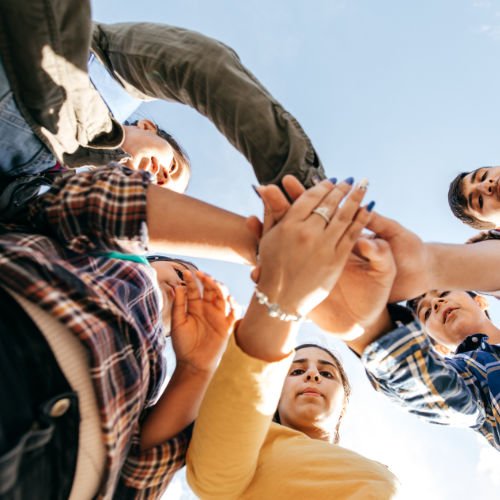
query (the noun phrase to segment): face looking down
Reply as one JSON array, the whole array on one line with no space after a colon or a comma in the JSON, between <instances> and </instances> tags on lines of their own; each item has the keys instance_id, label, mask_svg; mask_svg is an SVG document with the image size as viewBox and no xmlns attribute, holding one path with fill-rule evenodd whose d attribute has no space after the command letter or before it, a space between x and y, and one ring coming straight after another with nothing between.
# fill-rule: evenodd
<instances>
[{"instance_id":1,"label":"face looking down","mask_svg":"<svg viewBox=\"0 0 500 500\"><path fill-rule=\"evenodd\" d=\"M416 313L421 322L425 325L427 331L434 340L443 346L450 352L454 352L464 339L470 335L484 332L484 325L489 321L484 312L489 305L487 300L481 296L471 297L467 292L459 291L431 290L425 294L418 304Z\"/></svg>"},{"instance_id":2,"label":"face looking down","mask_svg":"<svg viewBox=\"0 0 500 500\"><path fill-rule=\"evenodd\" d=\"M310 437L318 439L324 439L331 442L335 441L336 427L345 410L347 399L337 360L321 348L313 347L306 347L297 351L284 383L282 392L278 407L279 417L282 425L303 432Z\"/></svg>"},{"instance_id":3,"label":"face looking down","mask_svg":"<svg viewBox=\"0 0 500 500\"><path fill-rule=\"evenodd\" d=\"M180 193L185 192L189 181L190 175L189 168L185 162L180 160L179 156L165 139L159 136L157 127L151 121L143 119L137 122L137 126L129 125L124 125L125 133L125 137L122 147L125 151L131 155L133 159L128 159L125 164L128 167L135 170L143 170L152 174L153 181L158 185Z\"/></svg>"},{"instance_id":4,"label":"face looking down","mask_svg":"<svg viewBox=\"0 0 500 500\"><path fill-rule=\"evenodd\" d=\"M500 167L484 167L474 171L464 177L461 184L463 194L467 200L467 207L466 212L470 215L481 221L485 221L494 223L496 227L500 226Z\"/></svg>"},{"instance_id":5,"label":"face looking down","mask_svg":"<svg viewBox=\"0 0 500 500\"><path fill-rule=\"evenodd\" d=\"M201 285L195 274L197 270L190 264L173 260L175 261L154 261L150 264L156 272L158 283L162 297L162 318L166 333L168 336L171 330L172 312L173 305L176 292L175 287L186 287L183 274L186 270L190 271L195 278L201 291Z\"/></svg>"}]
</instances>

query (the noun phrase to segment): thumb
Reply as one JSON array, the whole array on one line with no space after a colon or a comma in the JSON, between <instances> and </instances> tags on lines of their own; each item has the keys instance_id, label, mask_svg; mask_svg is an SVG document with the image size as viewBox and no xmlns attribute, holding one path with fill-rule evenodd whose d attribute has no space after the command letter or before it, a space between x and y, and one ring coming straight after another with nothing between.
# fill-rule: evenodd
<instances>
[{"instance_id":1,"label":"thumb","mask_svg":"<svg viewBox=\"0 0 500 500\"><path fill-rule=\"evenodd\" d=\"M174 302L172 308L172 332L175 328L184 324L187 320L186 304L187 302L186 294L184 288L178 285L175 289L175 295Z\"/></svg>"},{"instance_id":2,"label":"thumb","mask_svg":"<svg viewBox=\"0 0 500 500\"><path fill-rule=\"evenodd\" d=\"M261 221L255 216L251 216L246 219L246 225L247 227L258 242L260 242L262 235L263 225Z\"/></svg>"},{"instance_id":3,"label":"thumb","mask_svg":"<svg viewBox=\"0 0 500 500\"><path fill-rule=\"evenodd\" d=\"M389 245L385 240L379 239L372 239L362 238L357 241L357 251L360 256L369 262L372 269L378 272L386 273L392 271L395 267L393 256Z\"/></svg>"},{"instance_id":4,"label":"thumb","mask_svg":"<svg viewBox=\"0 0 500 500\"><path fill-rule=\"evenodd\" d=\"M398 234L403 228L400 224L393 220L382 216L376 212L372 212L371 217L366 227L366 228L375 233L385 240L389 239Z\"/></svg>"}]
</instances>

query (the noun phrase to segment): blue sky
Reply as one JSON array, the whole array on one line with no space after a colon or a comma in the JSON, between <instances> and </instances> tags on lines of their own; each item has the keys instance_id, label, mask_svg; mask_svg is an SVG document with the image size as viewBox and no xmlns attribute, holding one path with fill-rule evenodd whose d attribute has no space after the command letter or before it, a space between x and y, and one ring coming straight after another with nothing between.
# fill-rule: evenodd
<instances>
[{"instance_id":1,"label":"blue sky","mask_svg":"<svg viewBox=\"0 0 500 500\"><path fill-rule=\"evenodd\" d=\"M103 22L142 21L167 23L195 30L222 41L236 50L245 65L299 121L314 144L329 176L370 178L369 199L375 199L377 211L402 223L428 241L462 243L475 233L451 216L446 200L447 186L456 173L485 165L499 165L500 101L499 97L500 1L430 0L411 1L385 0L311 0L304 2L289 0L205 1L201 0L132 2L128 0L102 0L93 4L93 18ZM342 444L390 466L404 484L403 499L497 499L500 488L500 455L469 431L428 425L398 410L372 390L357 359L338 342L331 342L342 354L354 387L354 395L341 434ZM140 107L140 113L172 133L188 151L193 163L193 178L187 194L246 216L261 213L260 203L249 185L256 182L250 166L208 120L187 107L171 103L155 102ZM253 290L246 267L197 259L201 267L226 284L240 303L247 304ZM181 477L174 482L165 499L192 498ZM311 324L303 325L301 336L318 335L320 331ZM500 303L492 305L492 319L500 321Z\"/></svg>"}]
</instances>

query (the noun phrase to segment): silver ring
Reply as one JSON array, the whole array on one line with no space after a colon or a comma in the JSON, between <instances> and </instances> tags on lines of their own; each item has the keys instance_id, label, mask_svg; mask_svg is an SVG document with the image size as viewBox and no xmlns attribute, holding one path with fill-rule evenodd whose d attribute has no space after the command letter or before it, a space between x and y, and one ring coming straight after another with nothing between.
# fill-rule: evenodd
<instances>
[{"instance_id":1,"label":"silver ring","mask_svg":"<svg viewBox=\"0 0 500 500\"><path fill-rule=\"evenodd\" d=\"M313 210L311 213L314 213L319 215L323 218L324 218L327 223L327 225L330 221L329 209L325 207L320 206Z\"/></svg>"}]
</instances>

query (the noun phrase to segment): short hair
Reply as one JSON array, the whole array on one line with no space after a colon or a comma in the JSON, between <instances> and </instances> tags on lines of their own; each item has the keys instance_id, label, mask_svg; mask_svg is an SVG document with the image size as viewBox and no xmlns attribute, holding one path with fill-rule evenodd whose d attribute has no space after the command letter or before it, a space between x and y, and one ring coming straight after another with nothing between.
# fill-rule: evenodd
<instances>
[{"instance_id":1,"label":"short hair","mask_svg":"<svg viewBox=\"0 0 500 500\"><path fill-rule=\"evenodd\" d=\"M339 355L337 355L328 349L319 345L310 343L305 343L307 344L302 344L296 347L295 351L311 347L320 349L326 352L334 361L336 367L339 372L344 391L344 404L348 403L350 395L352 394L352 389L346 372L344 368L341 360ZM339 419L336 426L335 431L334 440L334 444L338 444L340 440L339 431L341 419ZM273 418L273 422L277 423L281 425L281 422L278 409L277 409Z\"/></svg>"},{"instance_id":2,"label":"short hair","mask_svg":"<svg viewBox=\"0 0 500 500\"><path fill-rule=\"evenodd\" d=\"M164 130L160 128L155 124L157 131L157 135L166 141L172 148L174 155L174 161L178 164L183 164L191 175L191 163L188 155L176 140L168 133ZM133 126L137 126L139 119L133 122L129 122L128 120L123 123L123 125Z\"/></svg>"},{"instance_id":3,"label":"short hair","mask_svg":"<svg viewBox=\"0 0 500 500\"><path fill-rule=\"evenodd\" d=\"M463 190L462 181L465 177L473 172L463 172L455 177L455 178L450 184L448 194L448 203L453 214L460 220L472 228L479 230L487 230L495 228L495 224L488 221L482 221L468 213L469 207L467 198L464 195L462 191ZM492 168L490 167L480 167L483 168Z\"/></svg>"},{"instance_id":4,"label":"short hair","mask_svg":"<svg viewBox=\"0 0 500 500\"><path fill-rule=\"evenodd\" d=\"M166 256L158 255L148 255L146 257L150 263L155 262L159 262L163 261L170 262L177 262L182 264L186 266L187 265L194 267L197 271L198 270L200 269L193 263L192 262L181 259L175 258L171 258Z\"/></svg>"},{"instance_id":5,"label":"short hair","mask_svg":"<svg viewBox=\"0 0 500 500\"><path fill-rule=\"evenodd\" d=\"M406 306L409 308L416 314L420 301L422 300L427 292L413 299L409 300L406 302ZM473 298L474 298L478 295L476 292L472 291L466 291L464 292L468 294ZM485 311L484 311L487 318L491 320L489 313L486 309Z\"/></svg>"}]
</instances>

